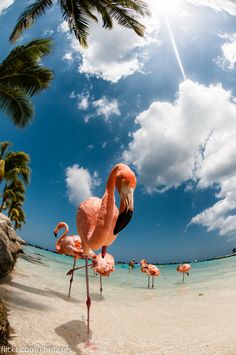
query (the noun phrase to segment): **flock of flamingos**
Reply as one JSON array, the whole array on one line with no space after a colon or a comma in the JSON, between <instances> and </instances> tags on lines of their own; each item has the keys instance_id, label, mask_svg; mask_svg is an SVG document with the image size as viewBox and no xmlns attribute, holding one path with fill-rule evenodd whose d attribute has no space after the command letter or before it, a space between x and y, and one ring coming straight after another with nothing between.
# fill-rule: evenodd
<instances>
[{"instance_id":1,"label":"flock of flamingos","mask_svg":"<svg viewBox=\"0 0 236 355\"><path fill-rule=\"evenodd\" d=\"M92 267L93 271L100 275L100 292L102 292L102 276L109 276L114 270L115 261L112 255L107 252L107 247L111 245L116 239L118 234L130 221L132 217L134 207L133 196L136 185L136 178L134 172L125 164L119 162L111 171L108 178L104 195L101 199L97 197L91 197L80 204L77 213L77 225L78 235L67 236L69 229L67 224L63 222L58 223L54 231L55 238L60 230L65 228L64 234L56 241L56 251L61 254L72 256L74 258L73 267L67 274L71 276L68 295L69 299L73 281L74 271L85 267L86 277L86 284L87 298L86 302L87 310L87 335L89 340L89 327L91 299L89 289L89 279L88 268ZM149 264L144 259L140 261L141 271L148 275L148 287L150 287L150 277L152 277L152 289L154 286L154 277L160 275L160 271L155 265ZM177 271L183 273L183 283L184 281L184 274L190 270L191 266L188 264L182 264L177 267ZM115 204L115 188L120 196L120 208L118 209ZM78 258L85 259L85 266L74 268ZM96 255L94 251L101 248L101 253Z\"/></svg>"}]
</instances>

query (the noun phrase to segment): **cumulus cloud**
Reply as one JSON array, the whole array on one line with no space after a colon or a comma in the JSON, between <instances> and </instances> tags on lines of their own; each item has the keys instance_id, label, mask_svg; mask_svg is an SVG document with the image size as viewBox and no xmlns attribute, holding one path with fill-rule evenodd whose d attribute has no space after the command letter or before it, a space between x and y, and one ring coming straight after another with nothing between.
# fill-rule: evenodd
<instances>
[{"instance_id":1,"label":"cumulus cloud","mask_svg":"<svg viewBox=\"0 0 236 355\"><path fill-rule=\"evenodd\" d=\"M230 70L234 69L236 62L236 33L229 34L225 33L227 34L220 34L219 37L225 41L221 47L222 54L220 56L219 55L215 61L218 66L225 70Z\"/></svg>"},{"instance_id":2,"label":"cumulus cloud","mask_svg":"<svg viewBox=\"0 0 236 355\"><path fill-rule=\"evenodd\" d=\"M143 184L148 192L163 191L191 181L200 189L217 186L219 191L216 195L220 200L213 206L192 219L192 223L202 224L209 229L218 229L222 235L228 235L236 231L236 222L233 229L235 216L229 213L233 211L236 201L236 140L236 107L235 100L230 91L226 91L221 85L212 85L208 87L188 80L180 84L177 98L173 103L167 102L155 102L145 111L140 114L136 119L139 128L131 134L132 138L127 150L123 154L123 158L129 163L134 165L139 175L139 182Z\"/></svg>"},{"instance_id":3,"label":"cumulus cloud","mask_svg":"<svg viewBox=\"0 0 236 355\"><path fill-rule=\"evenodd\" d=\"M89 170L79 166L78 164L74 164L73 166L67 167L65 171L66 177L67 196L68 196L70 202L71 202L77 206L83 201L92 196L93 191L96 186L100 185L100 180L97 172L95 171L92 175Z\"/></svg>"},{"instance_id":4,"label":"cumulus cloud","mask_svg":"<svg viewBox=\"0 0 236 355\"><path fill-rule=\"evenodd\" d=\"M9 7L14 3L14 0L1 0L0 5L0 15Z\"/></svg>"},{"instance_id":5,"label":"cumulus cloud","mask_svg":"<svg viewBox=\"0 0 236 355\"><path fill-rule=\"evenodd\" d=\"M80 110L87 110L89 106L89 94L87 93L83 94L78 95L78 99L77 106Z\"/></svg>"},{"instance_id":6,"label":"cumulus cloud","mask_svg":"<svg viewBox=\"0 0 236 355\"><path fill-rule=\"evenodd\" d=\"M205 6L209 7L218 12L223 11L231 15L236 15L236 4L231 0L189 0L185 0L188 1L188 2L198 6Z\"/></svg>"},{"instance_id":7,"label":"cumulus cloud","mask_svg":"<svg viewBox=\"0 0 236 355\"><path fill-rule=\"evenodd\" d=\"M102 98L93 102L93 106L97 109L96 110L97 115L103 116L106 122L107 121L108 121L110 117L114 115L118 115L118 116L122 113L120 113L118 101L115 99L111 99L110 101L107 97L103 96Z\"/></svg>"},{"instance_id":8,"label":"cumulus cloud","mask_svg":"<svg viewBox=\"0 0 236 355\"><path fill-rule=\"evenodd\" d=\"M89 45L87 49L82 48L77 40L73 36L69 34L69 29L67 23L64 21L58 28L58 30L66 34L69 44L69 49L63 58L70 61L72 58L79 61L79 72L95 76L114 83L118 82L119 80L135 73L135 72L142 71L144 63L147 57L146 48L152 43L159 44L155 36L156 32L159 31L160 24L156 17L148 22L147 34L145 38L138 37L132 30L120 26L115 23L112 31L107 29L102 28L101 22L92 24L91 31L88 41Z\"/></svg>"}]
</instances>

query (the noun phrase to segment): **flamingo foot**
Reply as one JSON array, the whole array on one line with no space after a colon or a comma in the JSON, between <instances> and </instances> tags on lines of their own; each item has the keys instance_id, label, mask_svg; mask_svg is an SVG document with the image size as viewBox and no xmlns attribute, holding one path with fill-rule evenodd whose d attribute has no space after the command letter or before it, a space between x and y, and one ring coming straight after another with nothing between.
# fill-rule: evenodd
<instances>
[{"instance_id":1,"label":"flamingo foot","mask_svg":"<svg viewBox=\"0 0 236 355\"><path fill-rule=\"evenodd\" d=\"M84 345L84 347L88 349L88 348L92 350L97 351L98 349L96 346L96 345L89 341L87 341Z\"/></svg>"}]
</instances>

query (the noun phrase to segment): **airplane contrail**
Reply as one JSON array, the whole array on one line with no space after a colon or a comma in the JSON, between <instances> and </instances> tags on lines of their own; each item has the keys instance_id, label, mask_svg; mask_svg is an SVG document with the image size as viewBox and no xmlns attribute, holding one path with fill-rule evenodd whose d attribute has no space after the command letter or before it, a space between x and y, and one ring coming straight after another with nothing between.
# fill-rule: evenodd
<instances>
[{"instance_id":1,"label":"airplane contrail","mask_svg":"<svg viewBox=\"0 0 236 355\"><path fill-rule=\"evenodd\" d=\"M168 30L170 35L171 40L174 50L177 60L178 64L184 80L188 79L187 78L187 77L184 70L180 57L176 44L174 36L172 30L171 26L167 17L166 16L166 21Z\"/></svg>"}]
</instances>

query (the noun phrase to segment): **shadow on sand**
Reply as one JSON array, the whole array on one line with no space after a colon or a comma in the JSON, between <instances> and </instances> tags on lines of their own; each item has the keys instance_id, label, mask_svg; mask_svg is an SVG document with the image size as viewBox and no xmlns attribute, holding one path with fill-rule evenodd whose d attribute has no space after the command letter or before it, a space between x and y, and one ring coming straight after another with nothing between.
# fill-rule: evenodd
<instances>
[{"instance_id":1,"label":"shadow on sand","mask_svg":"<svg viewBox=\"0 0 236 355\"><path fill-rule=\"evenodd\" d=\"M25 253L21 253L19 257L31 263L43 265L43 266L48 267L49 265L45 263L41 260L41 256L35 256Z\"/></svg>"},{"instance_id":2,"label":"shadow on sand","mask_svg":"<svg viewBox=\"0 0 236 355\"><path fill-rule=\"evenodd\" d=\"M48 297L55 297L55 296L62 299L66 301L68 301L67 294L65 293L61 293L54 290L48 289L42 289L30 286L25 285L20 283L15 282L10 279L8 279L7 285L11 287L13 287L29 293L34 294L40 295ZM72 297L71 297L69 301L72 303L81 303L78 300Z\"/></svg>"},{"instance_id":3,"label":"shadow on sand","mask_svg":"<svg viewBox=\"0 0 236 355\"><path fill-rule=\"evenodd\" d=\"M90 293L90 298L91 296L92 301L100 302L105 300L105 298L102 294L101 296L100 293Z\"/></svg>"},{"instance_id":4,"label":"shadow on sand","mask_svg":"<svg viewBox=\"0 0 236 355\"><path fill-rule=\"evenodd\" d=\"M78 320L72 320L68 322L63 324L56 328L55 329L56 334L63 338L71 349L73 351L78 355L82 355L83 353L78 347L79 344L88 342L87 341L87 326L86 322ZM90 329L90 338L92 337L92 333Z\"/></svg>"}]
</instances>

